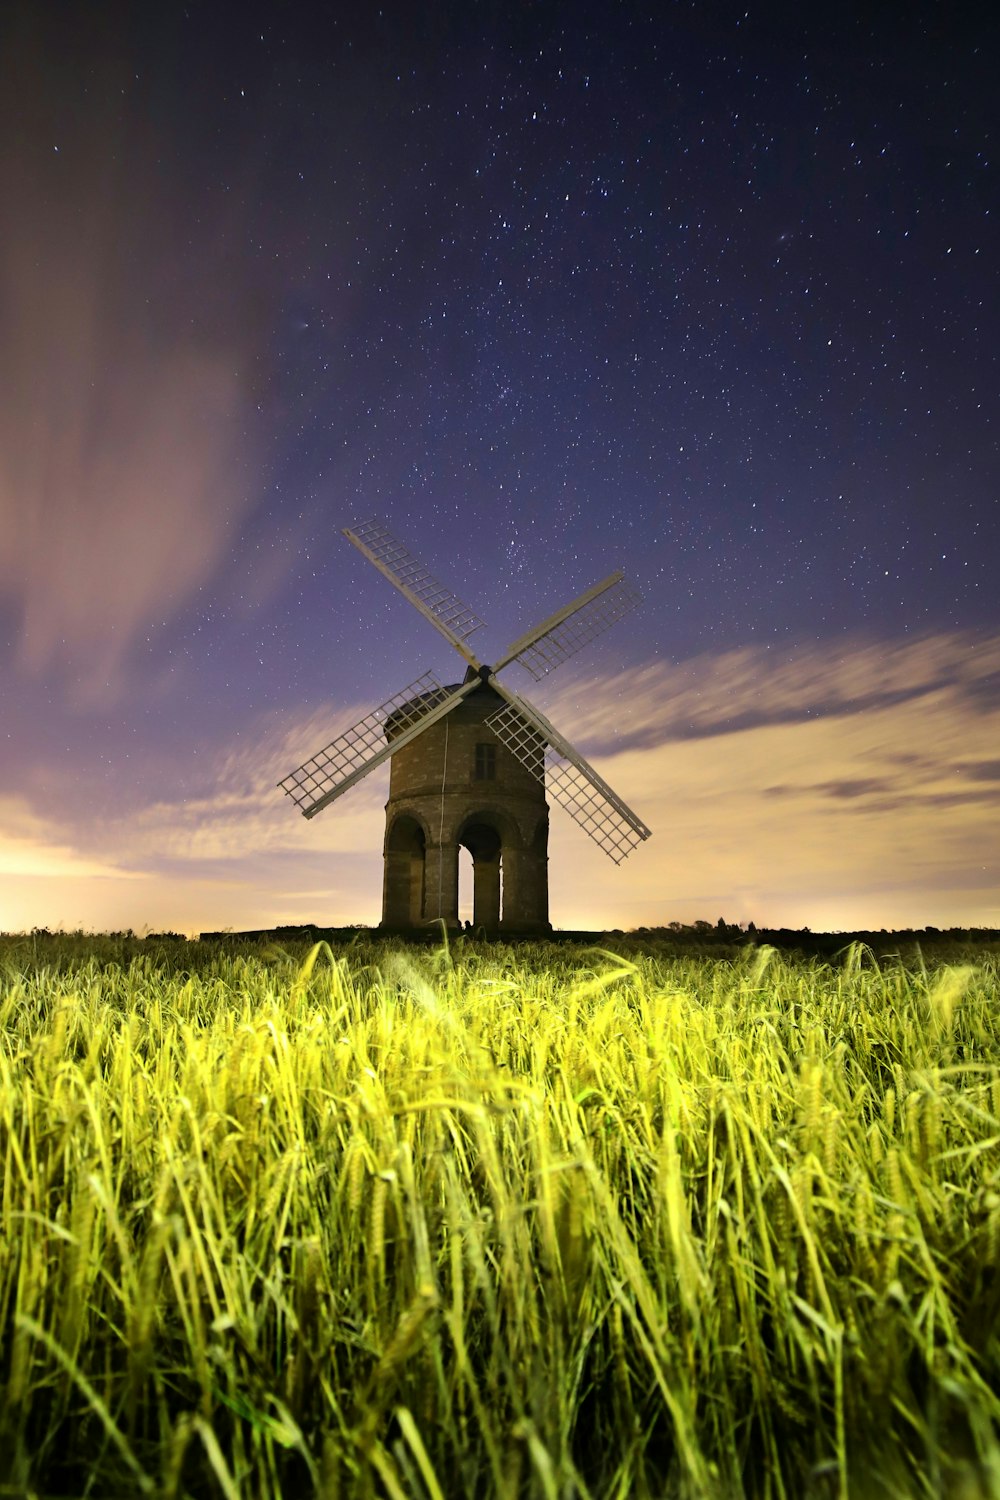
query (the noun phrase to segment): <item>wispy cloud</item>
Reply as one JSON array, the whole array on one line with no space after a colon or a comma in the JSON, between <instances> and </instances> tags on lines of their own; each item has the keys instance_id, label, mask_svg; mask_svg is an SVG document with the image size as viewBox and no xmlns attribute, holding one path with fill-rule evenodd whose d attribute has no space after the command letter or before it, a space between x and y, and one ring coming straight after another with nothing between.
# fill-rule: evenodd
<instances>
[{"instance_id":1,"label":"wispy cloud","mask_svg":"<svg viewBox=\"0 0 1000 1500\"><path fill-rule=\"evenodd\" d=\"M556 684L549 717L564 715L573 720L576 733L590 744L609 749L625 745L654 745L679 739L699 738L759 727L841 715L865 714L943 691L950 692L971 711L992 712L1000 703L1000 638L957 632L931 635L911 641L887 643L857 638L777 649L752 645L722 653L706 653L678 664L656 661L602 680L597 687L583 674L561 688Z\"/></svg>"},{"instance_id":2,"label":"wispy cloud","mask_svg":"<svg viewBox=\"0 0 1000 1500\"><path fill-rule=\"evenodd\" d=\"M154 801L136 815L129 833L129 847L140 854L185 863L247 859L268 855L351 855L381 849L389 767L379 768L318 817L307 821L277 786L280 779L362 716L365 707L327 705L294 715L281 723L261 723L260 734L236 748L228 747L217 754L207 774L202 796Z\"/></svg>"},{"instance_id":3,"label":"wispy cloud","mask_svg":"<svg viewBox=\"0 0 1000 1500\"><path fill-rule=\"evenodd\" d=\"M203 928L264 926L279 922L377 920L379 914L381 849L388 771L376 771L323 816L307 822L277 787L277 780L365 713L367 705L325 705L286 716L266 715L259 721L256 736L206 753L195 796L163 784L161 763L150 769L148 802L94 815L85 799L71 825L35 809L24 795L0 800L0 930L38 925L149 926L195 931ZM125 879L144 876L142 890L108 890L93 877Z\"/></svg>"},{"instance_id":4,"label":"wispy cloud","mask_svg":"<svg viewBox=\"0 0 1000 1500\"><path fill-rule=\"evenodd\" d=\"M15 610L18 664L27 673L63 668L85 698L114 695L131 646L171 616L214 571L257 492L246 463L253 458L251 389L259 321L240 279L223 273L221 224L199 217L170 189L169 148L152 139L129 103L135 80L124 67L84 57L62 77L53 57L74 56L71 34L45 58L45 39L26 33L9 51L0 75L0 204L4 225L0 251L0 600ZM80 104L86 84L92 90L86 110ZM184 269L197 259L198 281Z\"/></svg>"},{"instance_id":5,"label":"wispy cloud","mask_svg":"<svg viewBox=\"0 0 1000 1500\"><path fill-rule=\"evenodd\" d=\"M100 879L127 880L143 878L141 872L90 856L59 837L58 831L33 812L21 798L0 797L0 877L16 881L25 878L86 880Z\"/></svg>"},{"instance_id":6,"label":"wispy cloud","mask_svg":"<svg viewBox=\"0 0 1000 1500\"><path fill-rule=\"evenodd\" d=\"M616 872L571 828L553 822L553 884L569 925L616 921L617 925L717 916L832 927L1000 922L1000 862L996 856L1000 787L994 783L995 747L1000 741L1000 702L976 690L1000 662L1000 640L941 635L897 650L861 643L832 662L819 646L789 653L773 672L769 652L750 650L701 660L697 687L693 665L650 664L633 674L590 682L585 696L570 686L550 710L553 718L654 830L654 838ZM756 702L754 723L745 711L752 695Z\"/></svg>"}]
</instances>

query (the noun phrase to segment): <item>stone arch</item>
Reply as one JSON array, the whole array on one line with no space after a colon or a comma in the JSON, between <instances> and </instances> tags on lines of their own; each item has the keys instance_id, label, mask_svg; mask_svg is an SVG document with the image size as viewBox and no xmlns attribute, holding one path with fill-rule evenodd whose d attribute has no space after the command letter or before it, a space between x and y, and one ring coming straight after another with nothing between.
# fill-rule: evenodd
<instances>
[{"instance_id":1,"label":"stone arch","mask_svg":"<svg viewBox=\"0 0 1000 1500\"><path fill-rule=\"evenodd\" d=\"M402 928L419 926L425 918L426 902L426 869L427 831L421 819L411 812L399 811L387 826L384 851L383 926Z\"/></svg>"},{"instance_id":2,"label":"stone arch","mask_svg":"<svg viewBox=\"0 0 1000 1500\"><path fill-rule=\"evenodd\" d=\"M480 825L492 829L504 845L522 842L523 836L519 820L504 808L482 803L465 809L454 821L450 837L457 843L464 843L465 832L473 825Z\"/></svg>"},{"instance_id":3,"label":"stone arch","mask_svg":"<svg viewBox=\"0 0 1000 1500\"><path fill-rule=\"evenodd\" d=\"M473 861L473 928L492 933L499 930L502 918L501 903L501 868L504 851L517 829L512 820L503 813L493 809L472 811L464 817L456 831L455 842L469 851Z\"/></svg>"}]
</instances>

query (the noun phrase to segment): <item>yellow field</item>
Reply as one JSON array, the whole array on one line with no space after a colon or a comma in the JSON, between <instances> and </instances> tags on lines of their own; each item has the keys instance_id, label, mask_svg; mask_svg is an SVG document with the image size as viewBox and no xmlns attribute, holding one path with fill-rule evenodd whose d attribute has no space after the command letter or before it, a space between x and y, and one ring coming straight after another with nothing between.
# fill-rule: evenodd
<instances>
[{"instance_id":1,"label":"yellow field","mask_svg":"<svg viewBox=\"0 0 1000 1500\"><path fill-rule=\"evenodd\" d=\"M829 967L754 949L731 961L536 945L412 949L370 942L298 953L41 937L0 942L0 1495L133 1496L646 1497L1000 1496L1000 987L995 959L951 967L883 961L854 946Z\"/></svg>"}]
</instances>

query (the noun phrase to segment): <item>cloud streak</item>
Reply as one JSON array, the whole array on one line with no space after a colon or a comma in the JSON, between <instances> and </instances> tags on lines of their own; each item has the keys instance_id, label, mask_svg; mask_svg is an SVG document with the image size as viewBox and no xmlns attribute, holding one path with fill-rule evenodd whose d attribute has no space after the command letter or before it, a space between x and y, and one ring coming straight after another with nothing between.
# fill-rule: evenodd
<instances>
[{"instance_id":1,"label":"cloud streak","mask_svg":"<svg viewBox=\"0 0 1000 1500\"><path fill-rule=\"evenodd\" d=\"M572 719L577 736L607 751L627 745L648 746L840 715L864 715L942 692L952 692L970 712L992 713L1000 703L1000 638L956 632L936 634L898 644L847 639L782 650L752 645L723 653L705 653L678 664L657 661L601 679L599 690L591 690L590 680L581 676L557 691L548 714L558 723Z\"/></svg>"},{"instance_id":2,"label":"cloud streak","mask_svg":"<svg viewBox=\"0 0 1000 1500\"><path fill-rule=\"evenodd\" d=\"M328 705L292 716L286 723L261 725L260 734L238 748L227 748L216 756L201 796L156 801L138 813L133 823L132 848L146 856L154 854L182 865L206 861L244 860L264 856L355 855L381 849L389 767L378 768L323 815L307 821L276 785L290 770L359 719L367 709L354 705L338 708Z\"/></svg>"},{"instance_id":3,"label":"cloud streak","mask_svg":"<svg viewBox=\"0 0 1000 1500\"><path fill-rule=\"evenodd\" d=\"M143 873L85 855L64 840L59 840L57 831L30 810L22 798L0 797L0 826L4 830L0 840L0 878L15 881L26 878L84 880L131 880L144 878Z\"/></svg>"},{"instance_id":4,"label":"cloud streak","mask_svg":"<svg viewBox=\"0 0 1000 1500\"><path fill-rule=\"evenodd\" d=\"M610 877L581 836L554 824L553 866L561 864L560 896L567 925L628 925L715 916L831 928L955 923L1000 925L1000 867L996 856L1000 785L993 784L994 747L1000 740L1000 704L976 690L1000 658L1000 640L943 634L899 649L861 643L833 660L818 646L791 654L771 673L768 653L755 649L700 660L699 686L692 686L693 665L649 664L633 674L590 682L585 700L568 688L550 714L653 829L655 837ZM746 723L743 710L752 691L758 695L757 723ZM600 750L619 725L618 751ZM685 732L694 718L700 733Z\"/></svg>"},{"instance_id":5,"label":"cloud streak","mask_svg":"<svg viewBox=\"0 0 1000 1500\"><path fill-rule=\"evenodd\" d=\"M198 218L170 185L169 146L154 139L131 102L136 82L123 63L95 62L84 50L78 66L60 73L52 58L72 54L71 36L55 45L39 19L39 34L22 34L0 73L0 207L5 227L0 249L0 598L16 620L17 662L24 673L66 672L83 698L113 696L131 646L175 613L213 573L255 494L246 472L257 320L229 277L210 278L220 253L221 223ZM204 279L199 291L184 267L194 259ZM93 99L118 101L99 110Z\"/></svg>"}]
</instances>

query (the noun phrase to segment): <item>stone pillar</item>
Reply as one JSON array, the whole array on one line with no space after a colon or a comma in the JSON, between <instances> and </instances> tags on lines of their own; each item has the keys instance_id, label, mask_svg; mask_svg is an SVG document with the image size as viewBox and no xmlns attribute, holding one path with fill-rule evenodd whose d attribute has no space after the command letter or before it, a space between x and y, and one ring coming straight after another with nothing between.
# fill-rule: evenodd
<instances>
[{"instance_id":1,"label":"stone pillar","mask_svg":"<svg viewBox=\"0 0 1000 1500\"><path fill-rule=\"evenodd\" d=\"M431 843L426 848L424 879L424 921L429 922L442 917L450 928L458 925L458 843Z\"/></svg>"},{"instance_id":2,"label":"stone pillar","mask_svg":"<svg viewBox=\"0 0 1000 1500\"><path fill-rule=\"evenodd\" d=\"M422 923L424 915L425 897L426 859L423 849L415 853L411 861L410 884L410 920L412 925L418 926Z\"/></svg>"},{"instance_id":3,"label":"stone pillar","mask_svg":"<svg viewBox=\"0 0 1000 1500\"><path fill-rule=\"evenodd\" d=\"M551 930L548 913L547 857L547 826L543 828L530 847L507 845L504 850L504 893L502 931L519 932L547 932Z\"/></svg>"},{"instance_id":4,"label":"stone pillar","mask_svg":"<svg viewBox=\"0 0 1000 1500\"><path fill-rule=\"evenodd\" d=\"M409 849L389 849L385 852L382 926L390 928L404 928L412 925L412 864L415 858Z\"/></svg>"},{"instance_id":5,"label":"stone pillar","mask_svg":"<svg viewBox=\"0 0 1000 1500\"><path fill-rule=\"evenodd\" d=\"M488 933L497 932L500 924L500 853L494 854L480 854L474 858L473 883L473 929L481 927Z\"/></svg>"}]
</instances>

